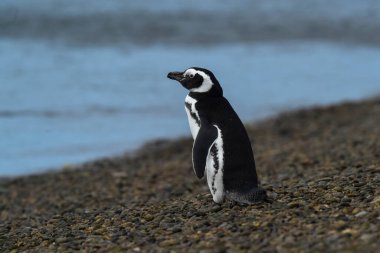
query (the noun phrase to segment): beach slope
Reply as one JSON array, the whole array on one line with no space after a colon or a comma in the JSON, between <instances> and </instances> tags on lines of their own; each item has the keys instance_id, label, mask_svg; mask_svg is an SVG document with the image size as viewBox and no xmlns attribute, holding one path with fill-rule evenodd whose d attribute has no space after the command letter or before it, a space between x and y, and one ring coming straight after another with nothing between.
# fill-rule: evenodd
<instances>
[{"instance_id":1,"label":"beach slope","mask_svg":"<svg viewBox=\"0 0 380 253\"><path fill-rule=\"evenodd\" d=\"M193 172L191 161L192 139L186 138L170 141L155 141L147 144L133 154L90 162L79 166L68 166L60 171L2 180L0 184L0 251L31 251L35 252L84 250L91 252L127 251L132 252L260 252L374 252L380 248L380 98L357 102L349 102L332 106L306 109L281 114L275 118L247 125L254 149L258 172L262 185L268 192L270 202L247 206L229 202L219 205L212 202L205 180L198 181Z\"/></svg>"}]
</instances>

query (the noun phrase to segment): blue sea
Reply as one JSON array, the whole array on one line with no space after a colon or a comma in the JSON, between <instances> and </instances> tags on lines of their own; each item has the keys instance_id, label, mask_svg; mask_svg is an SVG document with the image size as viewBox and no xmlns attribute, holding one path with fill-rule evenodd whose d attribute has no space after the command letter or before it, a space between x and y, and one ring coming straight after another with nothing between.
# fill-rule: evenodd
<instances>
[{"instance_id":1,"label":"blue sea","mask_svg":"<svg viewBox=\"0 0 380 253\"><path fill-rule=\"evenodd\" d=\"M0 176L13 176L34 173L132 151L147 141L158 138L170 139L190 135L183 104L186 92L179 84L166 78L167 72L185 69L192 66L204 67L213 71L223 87L225 95L245 122L257 121L284 111L307 106L322 105L362 99L380 94L380 1L326 1L235 1L229 0L215 1L119 1L113 0L93 2L78 0L1 0L0 5Z\"/></svg>"}]
</instances>

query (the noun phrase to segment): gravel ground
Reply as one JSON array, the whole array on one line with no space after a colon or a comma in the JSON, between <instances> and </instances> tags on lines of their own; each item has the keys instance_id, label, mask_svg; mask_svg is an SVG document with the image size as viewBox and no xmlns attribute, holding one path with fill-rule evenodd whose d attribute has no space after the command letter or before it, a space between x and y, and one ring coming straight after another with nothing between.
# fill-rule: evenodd
<instances>
[{"instance_id":1,"label":"gravel ground","mask_svg":"<svg viewBox=\"0 0 380 253\"><path fill-rule=\"evenodd\" d=\"M146 145L133 154L91 162L78 166L66 167L60 171L2 180L0 184L0 252L30 251L35 252L65 251L118 252L339 252L380 252L380 98L371 100L286 113L275 118L247 126L253 141L259 177L270 198L269 202L247 205L226 202L221 205L213 203L205 181L198 181L193 173L191 162L192 140L182 139L172 141L156 141Z\"/></svg>"}]
</instances>

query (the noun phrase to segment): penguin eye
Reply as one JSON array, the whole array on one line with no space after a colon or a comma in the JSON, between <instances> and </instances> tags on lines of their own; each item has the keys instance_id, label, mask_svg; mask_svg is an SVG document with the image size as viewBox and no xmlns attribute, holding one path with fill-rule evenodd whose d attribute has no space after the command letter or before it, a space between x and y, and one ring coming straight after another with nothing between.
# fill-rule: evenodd
<instances>
[{"instance_id":1,"label":"penguin eye","mask_svg":"<svg viewBox=\"0 0 380 253\"><path fill-rule=\"evenodd\" d=\"M192 78L195 76L192 74L190 74L189 77Z\"/></svg>"}]
</instances>

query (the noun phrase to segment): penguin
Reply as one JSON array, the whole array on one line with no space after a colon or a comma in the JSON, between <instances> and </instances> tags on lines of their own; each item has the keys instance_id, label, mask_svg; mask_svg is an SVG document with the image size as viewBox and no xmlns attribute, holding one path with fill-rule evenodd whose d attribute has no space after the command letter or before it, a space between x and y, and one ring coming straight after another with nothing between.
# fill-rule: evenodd
<instances>
[{"instance_id":1,"label":"penguin","mask_svg":"<svg viewBox=\"0 0 380 253\"><path fill-rule=\"evenodd\" d=\"M237 202L249 204L260 201L266 200L266 191L258 186L258 180L253 152L247 132L239 117L223 94L223 89L212 72L206 69L197 67L192 67L182 72L171 72L166 76L170 79L178 81L181 85L189 91L185 99L185 110L187 115L191 133L194 140L193 144L192 155L193 168L196 175L199 179L203 178L206 174L207 183L215 203L222 203L226 198Z\"/></svg>"}]
</instances>

